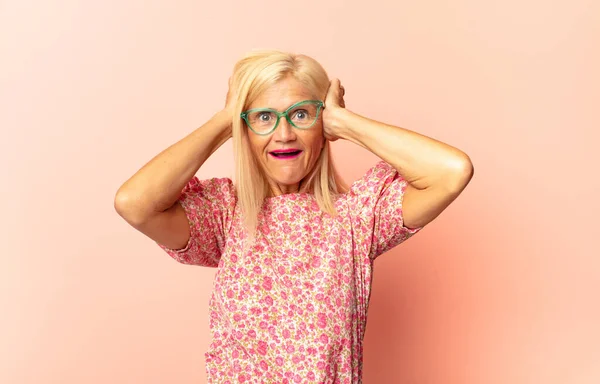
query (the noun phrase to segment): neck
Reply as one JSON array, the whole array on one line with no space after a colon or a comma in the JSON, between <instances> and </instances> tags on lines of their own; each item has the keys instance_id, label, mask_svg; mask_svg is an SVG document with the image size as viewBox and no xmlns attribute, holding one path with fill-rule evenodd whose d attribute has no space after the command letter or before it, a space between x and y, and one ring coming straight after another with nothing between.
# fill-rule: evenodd
<instances>
[{"instance_id":1,"label":"neck","mask_svg":"<svg viewBox=\"0 0 600 384\"><path fill-rule=\"evenodd\" d=\"M285 194L295 193L299 193L303 191L301 189L302 182L302 180L300 183L293 185L281 185L274 183L269 185L269 193L268 197L273 197Z\"/></svg>"}]
</instances>

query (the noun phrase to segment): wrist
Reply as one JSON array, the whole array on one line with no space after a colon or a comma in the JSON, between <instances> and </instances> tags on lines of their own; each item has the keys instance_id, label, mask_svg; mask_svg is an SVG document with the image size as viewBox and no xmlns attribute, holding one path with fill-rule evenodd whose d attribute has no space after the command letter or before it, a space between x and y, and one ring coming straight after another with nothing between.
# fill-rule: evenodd
<instances>
[{"instance_id":1,"label":"wrist","mask_svg":"<svg viewBox=\"0 0 600 384\"><path fill-rule=\"evenodd\" d=\"M231 135L232 131L233 113L228 109L223 109L213 115L212 119L223 131L229 135Z\"/></svg>"},{"instance_id":2,"label":"wrist","mask_svg":"<svg viewBox=\"0 0 600 384\"><path fill-rule=\"evenodd\" d=\"M347 140L355 142L356 138L353 129L356 125L355 120L357 119L358 115L345 108L339 108L334 111L333 115L332 124L333 132L336 137Z\"/></svg>"}]
</instances>

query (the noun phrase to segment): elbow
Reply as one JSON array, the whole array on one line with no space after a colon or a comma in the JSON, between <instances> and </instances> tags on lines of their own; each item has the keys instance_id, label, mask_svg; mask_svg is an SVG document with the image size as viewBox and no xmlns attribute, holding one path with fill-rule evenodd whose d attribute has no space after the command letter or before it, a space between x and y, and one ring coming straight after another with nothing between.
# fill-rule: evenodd
<instances>
[{"instance_id":1,"label":"elbow","mask_svg":"<svg viewBox=\"0 0 600 384\"><path fill-rule=\"evenodd\" d=\"M113 204L115 210L119 215L123 216L125 213L130 200L128 196L123 193L119 191L115 194Z\"/></svg>"},{"instance_id":2,"label":"elbow","mask_svg":"<svg viewBox=\"0 0 600 384\"><path fill-rule=\"evenodd\" d=\"M120 216L124 218L130 213L131 209L131 198L127 195L119 190L115 195L114 199L113 204L115 210Z\"/></svg>"},{"instance_id":3,"label":"elbow","mask_svg":"<svg viewBox=\"0 0 600 384\"><path fill-rule=\"evenodd\" d=\"M116 212L124 219L130 224L135 227L144 221L144 216L139 208L139 199L134 197L130 194L125 193L119 190L115 195L113 205Z\"/></svg>"},{"instance_id":4,"label":"elbow","mask_svg":"<svg viewBox=\"0 0 600 384\"><path fill-rule=\"evenodd\" d=\"M474 174L474 167L472 162L468 156L465 154L451 164L451 170L450 174L452 175L450 185L450 189L457 192L461 192L468 185Z\"/></svg>"}]
</instances>

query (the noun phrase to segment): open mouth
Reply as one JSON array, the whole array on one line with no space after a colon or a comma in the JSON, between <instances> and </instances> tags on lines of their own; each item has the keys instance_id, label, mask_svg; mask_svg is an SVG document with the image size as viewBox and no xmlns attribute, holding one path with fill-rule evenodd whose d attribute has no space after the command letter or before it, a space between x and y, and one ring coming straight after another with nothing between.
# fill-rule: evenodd
<instances>
[{"instance_id":1,"label":"open mouth","mask_svg":"<svg viewBox=\"0 0 600 384\"><path fill-rule=\"evenodd\" d=\"M294 151L287 151L283 152L279 151L275 152L270 152L270 155L278 159L292 159L298 157L302 152L301 150L298 150Z\"/></svg>"}]
</instances>

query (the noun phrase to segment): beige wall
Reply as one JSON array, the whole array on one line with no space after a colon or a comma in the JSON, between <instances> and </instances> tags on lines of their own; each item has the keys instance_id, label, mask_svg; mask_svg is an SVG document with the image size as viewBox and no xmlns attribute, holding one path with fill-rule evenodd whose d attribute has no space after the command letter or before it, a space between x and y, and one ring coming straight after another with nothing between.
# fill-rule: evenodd
<instances>
[{"instance_id":1,"label":"beige wall","mask_svg":"<svg viewBox=\"0 0 600 384\"><path fill-rule=\"evenodd\" d=\"M209 342L207 307L214 270L180 265L122 220L113 210L113 197L119 185L151 157L204 122L223 105L228 76L236 59L251 48L278 48L310 54L323 63L331 76L340 78L346 89L346 105L356 112L445 141L469 153L476 167L475 176L461 197L421 233L377 261L365 347L365 383L590 383L600 382L600 347L598 194L600 75L600 7L595 0L554 1L516 0L501 1L293 1L31 1L0 1L0 92L2 239L0 287L0 383L204 383L204 354ZM333 147L343 175L349 182L363 174L377 159L360 147L337 141ZM199 177L232 176L232 147L229 141L200 170Z\"/></svg>"}]
</instances>

